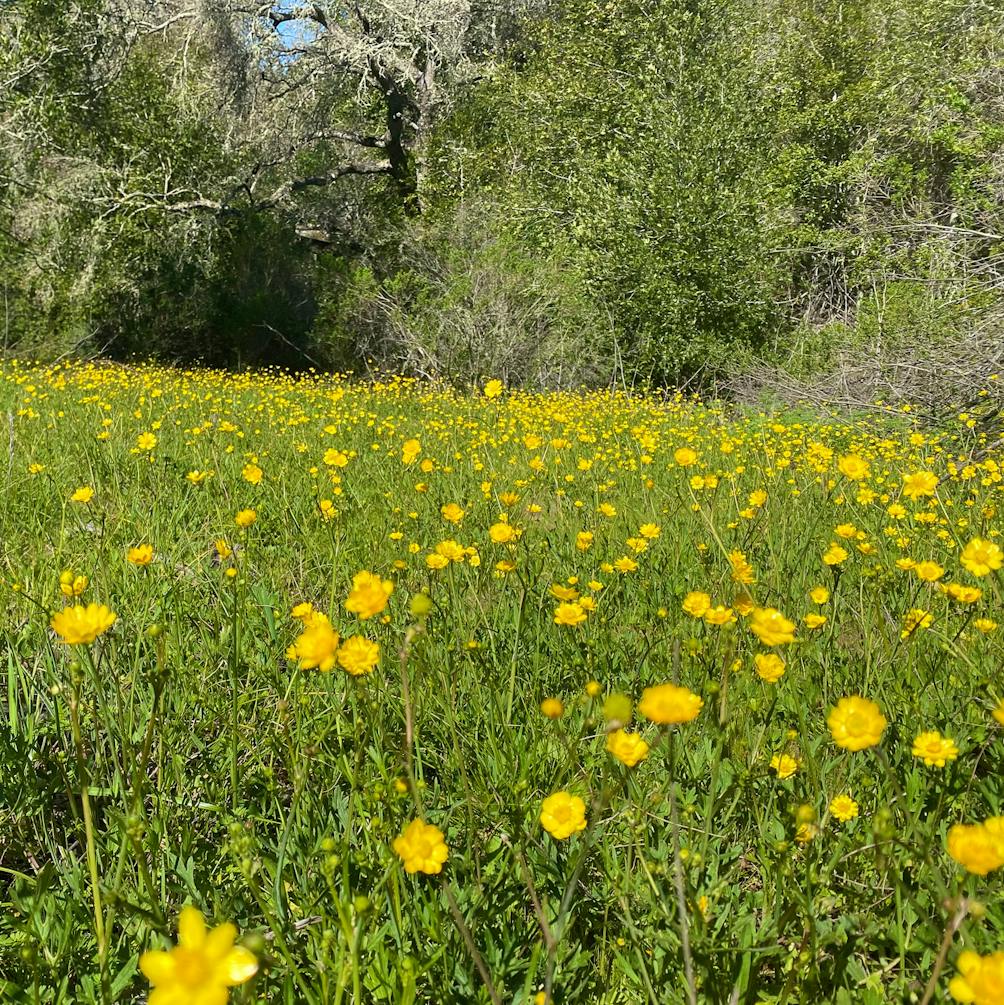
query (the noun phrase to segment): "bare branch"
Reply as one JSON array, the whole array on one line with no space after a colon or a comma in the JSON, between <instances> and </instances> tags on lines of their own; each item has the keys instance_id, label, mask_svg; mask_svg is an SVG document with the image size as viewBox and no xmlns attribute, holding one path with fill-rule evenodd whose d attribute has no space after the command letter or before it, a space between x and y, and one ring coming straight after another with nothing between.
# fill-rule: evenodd
<instances>
[{"instance_id":1,"label":"bare branch","mask_svg":"<svg viewBox=\"0 0 1004 1005\"><path fill-rule=\"evenodd\" d=\"M141 30L143 34L148 35L155 34L166 30L173 25L183 20L188 20L198 18L198 12L194 10L188 10L177 13L158 24L154 25L142 25Z\"/></svg>"},{"instance_id":2,"label":"bare branch","mask_svg":"<svg viewBox=\"0 0 1004 1005\"><path fill-rule=\"evenodd\" d=\"M321 174L292 180L283 184L266 200L261 205L266 206L279 204L291 194L308 188L327 186L346 176L353 175L375 175L391 173L392 167L389 161L353 163L339 166Z\"/></svg>"}]
</instances>

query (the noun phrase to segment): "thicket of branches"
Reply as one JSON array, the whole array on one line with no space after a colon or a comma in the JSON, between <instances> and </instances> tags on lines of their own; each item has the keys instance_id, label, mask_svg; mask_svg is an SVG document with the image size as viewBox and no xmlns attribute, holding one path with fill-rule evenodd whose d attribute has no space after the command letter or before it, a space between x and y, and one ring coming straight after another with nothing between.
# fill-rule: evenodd
<instances>
[{"instance_id":1,"label":"thicket of branches","mask_svg":"<svg viewBox=\"0 0 1004 1005\"><path fill-rule=\"evenodd\" d=\"M932 346L990 360L1004 339L1004 7L986 0L631 0L358 0L354 3L239 0L3 0L0 21L0 281L4 349L15 352L142 354L242 365L274 360L296 365L385 365L462 382L490 370L515 383L718 378L766 361L801 379L829 368L932 355Z\"/></svg>"}]
</instances>

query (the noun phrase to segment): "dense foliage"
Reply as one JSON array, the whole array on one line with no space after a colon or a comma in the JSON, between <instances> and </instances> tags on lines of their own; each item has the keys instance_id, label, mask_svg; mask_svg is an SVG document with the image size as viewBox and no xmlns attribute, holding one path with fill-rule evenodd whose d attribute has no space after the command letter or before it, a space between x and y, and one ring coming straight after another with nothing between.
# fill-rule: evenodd
<instances>
[{"instance_id":1,"label":"dense foliage","mask_svg":"<svg viewBox=\"0 0 1004 1005\"><path fill-rule=\"evenodd\" d=\"M12 415L0 519L0 1001L21 1005L141 1002L157 1005L226 1005L228 980L236 1003L447 1005L604 1005L1000 1002L1004 979L1004 757L1002 458L970 415L938 435L923 431L908 412L856 421L802 421L788 413L731 418L700 401L609 392L448 392L400 378L380 382L138 366L6 364L0 371L0 409ZM207 949L197 912L209 920L220 928Z\"/></svg>"},{"instance_id":2,"label":"dense foliage","mask_svg":"<svg viewBox=\"0 0 1004 1005\"><path fill-rule=\"evenodd\" d=\"M456 0L403 4L218 4L192 9L177 0L146 2L7 0L0 49L0 263L6 347L149 354L241 364L267 360L360 366L372 361L463 382L491 369L513 384L717 376L758 355L803 371L828 366L843 347L879 347L892 356L920 343L1000 343L1004 176L1004 11L976 0L741 0L524 2L473 6Z\"/></svg>"}]
</instances>

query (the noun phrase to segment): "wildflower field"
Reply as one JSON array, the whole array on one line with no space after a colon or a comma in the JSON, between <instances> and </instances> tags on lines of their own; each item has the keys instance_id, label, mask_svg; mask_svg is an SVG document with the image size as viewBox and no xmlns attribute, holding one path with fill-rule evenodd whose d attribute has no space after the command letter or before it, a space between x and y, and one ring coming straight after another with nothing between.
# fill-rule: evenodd
<instances>
[{"instance_id":1,"label":"wildflower field","mask_svg":"<svg viewBox=\"0 0 1004 1005\"><path fill-rule=\"evenodd\" d=\"M941 431L923 427L910 411L877 409L859 420L740 413L674 396L509 392L493 381L466 395L393 378L376 384L275 372L238 375L161 368L7 363L0 370L4 431L0 513L0 1002L300 1003L765 1003L1004 1002L1004 663L1001 453L975 410Z\"/></svg>"}]
</instances>

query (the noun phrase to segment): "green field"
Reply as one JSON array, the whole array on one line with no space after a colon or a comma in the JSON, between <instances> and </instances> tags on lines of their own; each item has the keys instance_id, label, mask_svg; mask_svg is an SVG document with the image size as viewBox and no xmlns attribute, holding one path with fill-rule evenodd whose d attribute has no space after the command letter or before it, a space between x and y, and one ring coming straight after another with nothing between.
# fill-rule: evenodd
<instances>
[{"instance_id":1,"label":"green field","mask_svg":"<svg viewBox=\"0 0 1004 1005\"><path fill-rule=\"evenodd\" d=\"M156 1005L267 1003L727 1003L1004 1001L1004 649L1001 628L1001 454L975 412L936 432L880 407L861 420L741 413L679 397L594 393L524 394L489 383L467 395L397 379L367 384L331 377L9 362L0 369L4 433L0 519L0 1001L33 1003L140 1002ZM185 910L181 949L171 950L185 905L237 928L202 942L196 913Z\"/></svg>"}]
</instances>

